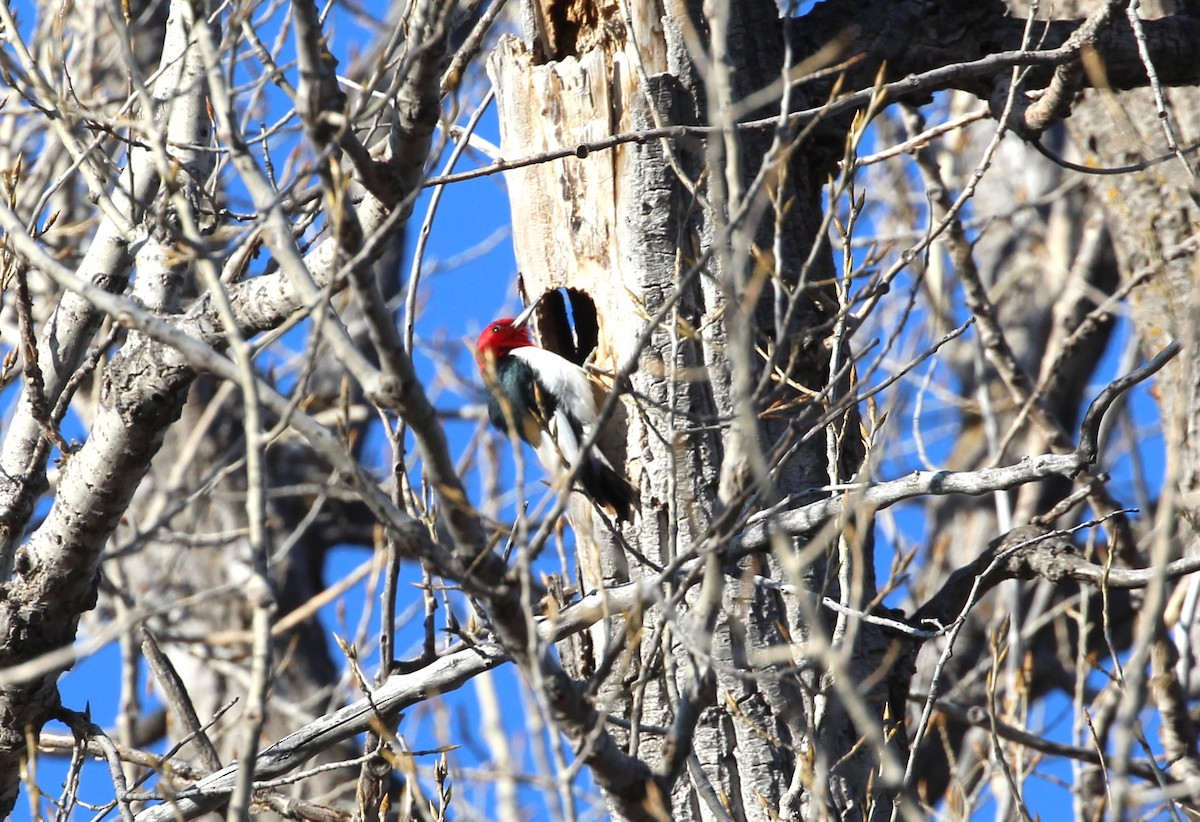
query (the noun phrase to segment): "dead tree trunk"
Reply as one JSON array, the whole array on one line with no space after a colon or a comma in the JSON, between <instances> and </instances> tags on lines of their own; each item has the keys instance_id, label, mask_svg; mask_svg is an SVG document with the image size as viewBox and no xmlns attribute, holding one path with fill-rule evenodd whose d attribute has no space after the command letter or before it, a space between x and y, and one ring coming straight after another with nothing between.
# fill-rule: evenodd
<instances>
[{"instance_id":1,"label":"dead tree trunk","mask_svg":"<svg viewBox=\"0 0 1200 822\"><path fill-rule=\"evenodd\" d=\"M855 414L844 409L828 414L824 432L813 423L836 406L850 379L840 359L830 380L830 350L842 355L832 261L821 237L820 197L828 160L841 154L840 142L810 136L803 151L794 151L796 134L693 134L670 142L653 138L654 129L725 122L748 94L773 82L784 69L784 22L773 3L731 3L727 18L705 19L696 5L675 7L661 19L645 4L534 5L527 10L529 38L504 40L492 59L505 157L580 147L570 156L508 173L516 248L525 298L557 292L539 311L543 344L613 376L626 401L614 409L622 435L614 445L641 494L641 513L632 527L615 530L579 495L571 505L583 591L658 574L671 578L670 598L643 613L616 614L582 643L561 649L583 676L613 665L597 700L616 721L618 740L673 785L670 806L673 819L809 817L864 808L885 794L874 754L863 754L851 714L881 729L887 677L877 675L888 643L870 626L856 626L835 655L822 653L832 634L848 627L813 606L815 593L850 597L842 582L855 578L854 597L872 598L870 516L798 538L781 535L738 561L730 551L731 524L785 496L847 479L862 458ZM607 152L588 148L613 134L646 133ZM694 35L715 56L712 65L696 65ZM761 580L795 585L785 592Z\"/></svg>"}]
</instances>

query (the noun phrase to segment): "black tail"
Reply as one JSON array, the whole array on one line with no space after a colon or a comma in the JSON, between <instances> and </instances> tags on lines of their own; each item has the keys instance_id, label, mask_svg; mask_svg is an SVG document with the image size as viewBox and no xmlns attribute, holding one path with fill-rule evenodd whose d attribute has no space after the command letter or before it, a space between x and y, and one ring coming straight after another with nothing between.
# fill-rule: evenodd
<instances>
[{"instance_id":1,"label":"black tail","mask_svg":"<svg viewBox=\"0 0 1200 822\"><path fill-rule=\"evenodd\" d=\"M640 508L636 492L628 480L594 455L590 455L580 472L579 480L585 492L599 504L611 507L615 512L618 520L624 522L630 521L632 508Z\"/></svg>"}]
</instances>

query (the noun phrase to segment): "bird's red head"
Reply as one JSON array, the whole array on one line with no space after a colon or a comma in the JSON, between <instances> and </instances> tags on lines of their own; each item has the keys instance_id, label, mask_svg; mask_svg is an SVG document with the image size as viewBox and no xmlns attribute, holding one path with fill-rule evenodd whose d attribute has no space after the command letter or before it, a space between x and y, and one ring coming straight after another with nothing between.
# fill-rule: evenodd
<instances>
[{"instance_id":1,"label":"bird's red head","mask_svg":"<svg viewBox=\"0 0 1200 822\"><path fill-rule=\"evenodd\" d=\"M502 318L489 323L480 335L476 344L476 359L481 369L485 369L489 353L495 362L517 348L534 345L529 328L523 323L517 324L516 318Z\"/></svg>"}]
</instances>

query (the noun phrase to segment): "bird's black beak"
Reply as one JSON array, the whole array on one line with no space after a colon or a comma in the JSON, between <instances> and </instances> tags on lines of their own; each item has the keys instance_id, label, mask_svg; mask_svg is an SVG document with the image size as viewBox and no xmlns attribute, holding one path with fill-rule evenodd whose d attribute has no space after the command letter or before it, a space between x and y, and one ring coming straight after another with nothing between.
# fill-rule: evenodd
<instances>
[{"instance_id":1,"label":"bird's black beak","mask_svg":"<svg viewBox=\"0 0 1200 822\"><path fill-rule=\"evenodd\" d=\"M512 325L515 327L524 327L532 317L541 299L540 295L528 306L513 320Z\"/></svg>"}]
</instances>

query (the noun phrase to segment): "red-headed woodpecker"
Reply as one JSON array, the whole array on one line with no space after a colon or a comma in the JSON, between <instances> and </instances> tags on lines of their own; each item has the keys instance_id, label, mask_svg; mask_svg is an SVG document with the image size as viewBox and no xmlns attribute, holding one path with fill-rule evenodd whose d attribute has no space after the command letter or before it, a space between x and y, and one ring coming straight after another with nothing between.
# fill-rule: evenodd
<instances>
[{"instance_id":1,"label":"red-headed woodpecker","mask_svg":"<svg viewBox=\"0 0 1200 822\"><path fill-rule=\"evenodd\" d=\"M592 381L582 368L557 354L539 347L534 343L527 324L537 305L536 301L517 317L498 319L488 324L479 337L476 346L476 360L489 388L488 407L489 417L495 428L508 433L510 419L516 426L518 435L533 447L544 469L553 477L584 459L576 477L583 491L600 505L611 507L620 521L628 521L637 501L635 491L630 484L594 446L581 456L582 445L590 439L596 426L603 389Z\"/></svg>"}]
</instances>

